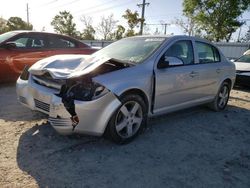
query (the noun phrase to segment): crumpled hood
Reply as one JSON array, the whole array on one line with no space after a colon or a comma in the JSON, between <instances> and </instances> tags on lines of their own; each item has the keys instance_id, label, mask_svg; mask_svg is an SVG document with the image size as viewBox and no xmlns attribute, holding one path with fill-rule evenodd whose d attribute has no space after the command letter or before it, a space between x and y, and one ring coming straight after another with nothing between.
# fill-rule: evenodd
<instances>
[{"instance_id":1,"label":"crumpled hood","mask_svg":"<svg viewBox=\"0 0 250 188\"><path fill-rule=\"evenodd\" d=\"M66 79L80 76L89 73L104 63L111 59L112 58L104 57L92 57L89 55L56 55L41 60L36 63L32 66L30 67L29 72L34 75L42 75L47 72L55 79Z\"/></svg>"}]
</instances>

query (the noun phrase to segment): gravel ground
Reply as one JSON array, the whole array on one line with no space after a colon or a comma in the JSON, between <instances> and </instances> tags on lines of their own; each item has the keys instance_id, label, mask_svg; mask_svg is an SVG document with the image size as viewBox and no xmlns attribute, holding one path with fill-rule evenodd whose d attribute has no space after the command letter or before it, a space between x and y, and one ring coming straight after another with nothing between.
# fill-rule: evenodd
<instances>
[{"instance_id":1,"label":"gravel ground","mask_svg":"<svg viewBox=\"0 0 250 188\"><path fill-rule=\"evenodd\" d=\"M204 107L198 107L158 117L150 120L148 129L130 144L120 146L102 138L82 136L77 135L68 137L58 135L46 121L46 117L39 113L30 111L16 102L15 85L0 86L0 187L83 187L87 188L94 187L130 187L151 187L178 187L182 188L189 187L215 187L250 188L250 90L237 89L232 91L231 97L228 108L224 112L215 113Z\"/></svg>"}]
</instances>

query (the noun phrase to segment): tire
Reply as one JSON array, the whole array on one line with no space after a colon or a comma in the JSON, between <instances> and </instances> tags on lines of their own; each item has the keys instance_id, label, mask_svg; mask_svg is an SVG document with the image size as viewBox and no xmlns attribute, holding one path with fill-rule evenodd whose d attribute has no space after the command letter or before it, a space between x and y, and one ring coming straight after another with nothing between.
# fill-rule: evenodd
<instances>
[{"instance_id":1,"label":"tire","mask_svg":"<svg viewBox=\"0 0 250 188\"><path fill-rule=\"evenodd\" d=\"M219 90L214 100L209 106L212 110L217 111L221 111L225 109L227 105L229 99L230 93L230 86L228 82L223 82L219 89Z\"/></svg>"},{"instance_id":2,"label":"tire","mask_svg":"<svg viewBox=\"0 0 250 188\"><path fill-rule=\"evenodd\" d=\"M139 96L134 94L129 94L131 95L126 95L124 96L120 99L121 103L121 105L115 112L112 116L107 127L106 132L106 136L107 136L113 141L118 144L124 144L129 142L133 140L142 131L146 124L147 120L147 107L143 99Z\"/></svg>"}]
</instances>

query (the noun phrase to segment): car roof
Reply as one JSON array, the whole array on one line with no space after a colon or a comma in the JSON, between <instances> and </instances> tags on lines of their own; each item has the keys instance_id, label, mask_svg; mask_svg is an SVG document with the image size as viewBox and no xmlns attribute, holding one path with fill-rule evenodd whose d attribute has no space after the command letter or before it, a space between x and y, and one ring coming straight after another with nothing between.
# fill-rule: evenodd
<instances>
[{"instance_id":1,"label":"car roof","mask_svg":"<svg viewBox=\"0 0 250 188\"><path fill-rule=\"evenodd\" d=\"M203 38L193 36L181 35L139 35L141 36L137 36L129 37L130 38L158 38L173 39L192 39L202 41L207 43L211 43L212 42L208 40Z\"/></svg>"},{"instance_id":2,"label":"car roof","mask_svg":"<svg viewBox=\"0 0 250 188\"><path fill-rule=\"evenodd\" d=\"M28 33L41 34L56 35L64 36L67 37L71 38L73 37L71 37L67 35L55 33L50 32L46 32L40 31L42 32L37 31L25 30L15 30L13 31L9 31L17 34L24 33ZM76 40L78 39L72 38L75 40Z\"/></svg>"}]
</instances>

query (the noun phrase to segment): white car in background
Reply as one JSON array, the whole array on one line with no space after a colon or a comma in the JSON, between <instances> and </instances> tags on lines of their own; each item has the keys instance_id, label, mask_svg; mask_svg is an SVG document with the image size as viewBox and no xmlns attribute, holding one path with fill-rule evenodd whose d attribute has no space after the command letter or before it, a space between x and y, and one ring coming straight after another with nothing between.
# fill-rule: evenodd
<instances>
[{"instance_id":1,"label":"white car in background","mask_svg":"<svg viewBox=\"0 0 250 188\"><path fill-rule=\"evenodd\" d=\"M248 50L238 59L234 61L234 62L236 66L236 85L239 85L250 86L250 50Z\"/></svg>"}]
</instances>

